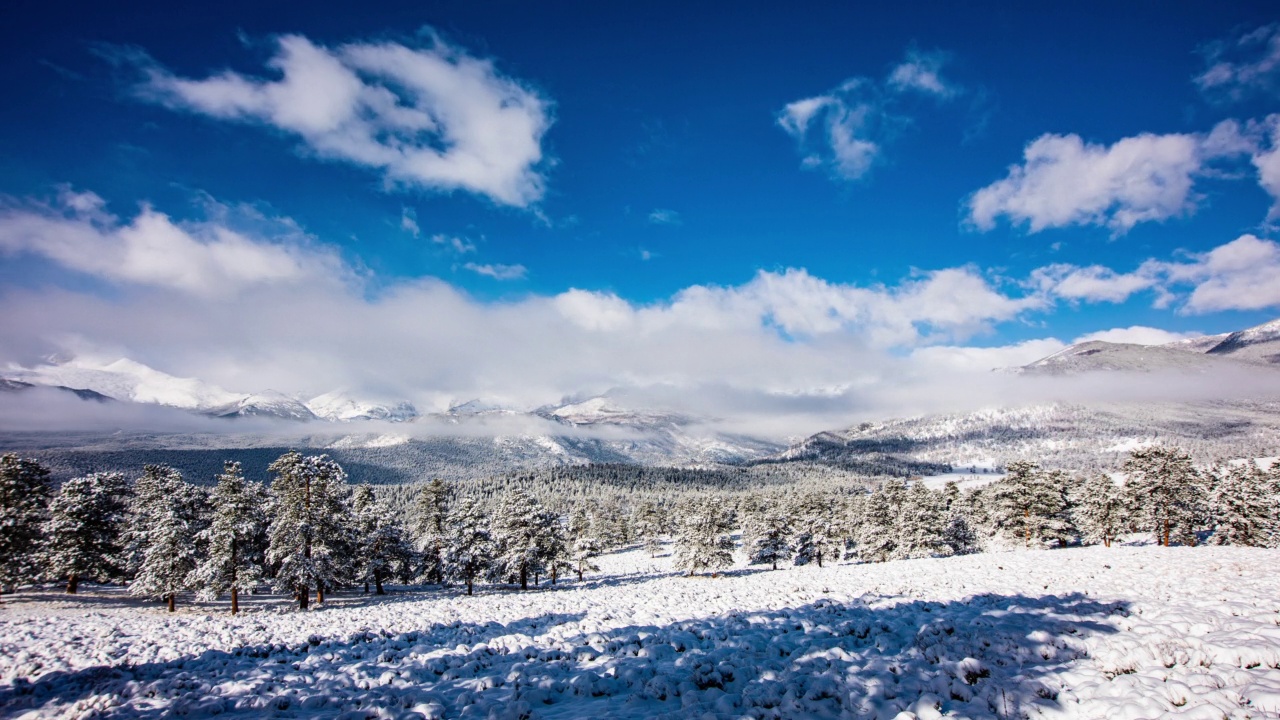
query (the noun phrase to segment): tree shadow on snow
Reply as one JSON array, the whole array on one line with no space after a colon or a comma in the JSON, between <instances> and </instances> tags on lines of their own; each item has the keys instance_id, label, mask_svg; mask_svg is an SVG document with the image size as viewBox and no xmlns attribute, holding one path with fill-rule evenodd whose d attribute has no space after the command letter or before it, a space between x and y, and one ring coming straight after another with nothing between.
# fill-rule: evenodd
<instances>
[{"instance_id":1,"label":"tree shadow on snow","mask_svg":"<svg viewBox=\"0 0 1280 720\"><path fill-rule=\"evenodd\" d=\"M1108 619L1129 612L1125 603L1102 603L1074 593L1036 597L986 594L952 602L909 601L890 605L891 597L842 603L824 599L798 607L726 614L660 626L635 625L533 645L541 630L558 623L580 621L585 614L543 615L503 625L454 623L399 636L365 633L343 639L315 638L297 647L259 646L209 652L169 663L95 668L47 675L32 683L0 684L0 708L51 710L92 697L114 696L116 703L102 714L144 718L209 713L248 717L285 709L306 715L415 710L428 717L690 717L756 718L892 716L901 711L931 707L960 716L1018 718L1033 714L1035 707L1056 708L1065 688L1055 675L1086 655L1084 636L1117 632Z\"/></svg>"}]
</instances>

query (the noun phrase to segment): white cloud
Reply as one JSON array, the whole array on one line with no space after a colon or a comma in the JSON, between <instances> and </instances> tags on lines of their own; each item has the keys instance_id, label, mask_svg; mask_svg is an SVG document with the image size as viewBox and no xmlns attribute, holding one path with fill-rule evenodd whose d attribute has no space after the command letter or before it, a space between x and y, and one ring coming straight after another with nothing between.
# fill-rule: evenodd
<instances>
[{"instance_id":1,"label":"white cloud","mask_svg":"<svg viewBox=\"0 0 1280 720\"><path fill-rule=\"evenodd\" d=\"M1264 148L1260 145L1253 153L1252 162L1258 173L1259 184L1275 200L1267 215L1268 222L1280 219L1280 114L1272 114L1261 124L1270 147Z\"/></svg>"},{"instance_id":2,"label":"white cloud","mask_svg":"<svg viewBox=\"0 0 1280 720\"><path fill-rule=\"evenodd\" d=\"M663 225L680 225L683 221L681 216L677 211L666 209L656 209L648 214L648 221L650 224Z\"/></svg>"},{"instance_id":3,"label":"white cloud","mask_svg":"<svg viewBox=\"0 0 1280 720\"><path fill-rule=\"evenodd\" d=\"M975 192L967 202L969 219L980 231L993 229L999 217L1005 217L1015 224L1025 224L1030 232L1072 225L1097 225L1109 227L1116 236L1124 233L1140 222L1160 221L1194 212L1198 198L1193 191L1194 179L1205 172L1207 163L1217 157L1244 152L1248 146L1240 140L1238 124L1227 120L1207 135L1177 134L1144 134L1119 140L1110 146L1086 143L1077 135L1043 135L1025 148L1023 164L1011 166L1007 177Z\"/></svg>"},{"instance_id":4,"label":"white cloud","mask_svg":"<svg viewBox=\"0 0 1280 720\"><path fill-rule=\"evenodd\" d=\"M939 367L970 372L987 372L1001 368L1020 367L1058 352L1068 346L1055 338L1029 340L1010 345L991 347L935 346L916 349L911 354L912 359L928 367Z\"/></svg>"},{"instance_id":5,"label":"white cloud","mask_svg":"<svg viewBox=\"0 0 1280 720\"><path fill-rule=\"evenodd\" d=\"M1122 303L1135 293L1155 286L1158 280L1144 273L1118 273L1111 269L1097 265L1082 267L1066 264L1056 264L1036 269L1032 272L1030 284L1059 298L1092 302Z\"/></svg>"},{"instance_id":6,"label":"white cloud","mask_svg":"<svg viewBox=\"0 0 1280 720\"><path fill-rule=\"evenodd\" d=\"M1094 341L1102 341L1116 343L1125 343L1145 345L1160 345L1192 337L1197 337L1201 333L1181 333L1145 326L1133 326L1126 328L1116 328L1090 333L1075 339L1072 344Z\"/></svg>"},{"instance_id":7,"label":"white cloud","mask_svg":"<svg viewBox=\"0 0 1280 720\"><path fill-rule=\"evenodd\" d=\"M1235 101L1255 92L1268 92L1274 90L1280 77L1280 24L1270 24L1243 34L1228 41L1222 41L1210 44L1204 48L1207 64L1206 69L1194 79L1195 84L1210 97L1224 97Z\"/></svg>"},{"instance_id":8,"label":"white cloud","mask_svg":"<svg viewBox=\"0 0 1280 720\"><path fill-rule=\"evenodd\" d=\"M882 134L883 127L888 121L879 91L866 79L854 78L827 94L800 100L787 104L777 118L779 126L797 140L804 158L803 165L810 168L825 167L834 175L844 180L857 180L868 173L880 152L880 145L874 138Z\"/></svg>"},{"instance_id":9,"label":"white cloud","mask_svg":"<svg viewBox=\"0 0 1280 720\"><path fill-rule=\"evenodd\" d=\"M464 254L472 253L476 251L476 245L468 238L443 234L436 234L431 237L431 241L435 244L443 246L448 248L459 255Z\"/></svg>"},{"instance_id":10,"label":"white cloud","mask_svg":"<svg viewBox=\"0 0 1280 720\"><path fill-rule=\"evenodd\" d=\"M913 91L935 96L942 99L951 98L960 92L959 88L941 77L941 69L948 59L948 55L940 52L924 52L917 50L910 50L905 61L895 67L887 78L889 86L898 91Z\"/></svg>"},{"instance_id":11,"label":"white cloud","mask_svg":"<svg viewBox=\"0 0 1280 720\"><path fill-rule=\"evenodd\" d=\"M381 170L388 181L443 191L462 190L486 196L501 204L524 207L542 198L545 181L539 169L543 159L541 140L552 121L547 100L519 82L499 74L491 61L477 58L435 37L429 47L415 48L392 42L351 43L333 48L321 46L298 34L279 37L277 53L267 65L279 77L265 79L228 71L202 79L183 78L148 60L144 60L145 82L138 87L140 96L166 106L225 120L260 123L300 137L315 155Z\"/></svg>"},{"instance_id":12,"label":"white cloud","mask_svg":"<svg viewBox=\"0 0 1280 720\"><path fill-rule=\"evenodd\" d=\"M419 238L421 233L420 227L417 221L415 211L409 208L403 208L400 225L401 229L407 232L414 238Z\"/></svg>"},{"instance_id":13,"label":"white cloud","mask_svg":"<svg viewBox=\"0 0 1280 720\"><path fill-rule=\"evenodd\" d=\"M290 226L281 241L263 242L214 219L182 224L144 204L135 217L126 221L107 212L101 198L92 193L76 193L64 190L55 204L17 203L0 209L0 251L7 255L38 255L74 271L116 283L168 288L209 298L232 295L250 286L270 284L296 285L304 282L341 281L352 274L334 252L313 247ZM218 214L229 214L234 209L218 206Z\"/></svg>"},{"instance_id":14,"label":"white cloud","mask_svg":"<svg viewBox=\"0 0 1280 720\"><path fill-rule=\"evenodd\" d=\"M468 261L463 267L469 271L501 281L523 279L527 274L527 268L519 264L508 265L504 264L480 264Z\"/></svg>"}]
</instances>

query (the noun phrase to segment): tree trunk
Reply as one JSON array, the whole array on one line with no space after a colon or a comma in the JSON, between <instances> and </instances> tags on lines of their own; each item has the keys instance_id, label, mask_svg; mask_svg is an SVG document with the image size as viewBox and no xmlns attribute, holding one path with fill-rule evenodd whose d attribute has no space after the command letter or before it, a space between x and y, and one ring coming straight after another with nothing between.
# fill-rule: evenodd
<instances>
[{"instance_id":1,"label":"tree trunk","mask_svg":"<svg viewBox=\"0 0 1280 720\"><path fill-rule=\"evenodd\" d=\"M527 590L528 584L528 578L527 565L522 564L520 568L520 582L522 590Z\"/></svg>"},{"instance_id":2,"label":"tree trunk","mask_svg":"<svg viewBox=\"0 0 1280 720\"><path fill-rule=\"evenodd\" d=\"M1170 521L1166 519L1164 522L1164 531L1163 546L1168 547L1170 546Z\"/></svg>"},{"instance_id":3,"label":"tree trunk","mask_svg":"<svg viewBox=\"0 0 1280 720\"><path fill-rule=\"evenodd\" d=\"M470 574L467 577L467 592L468 596L473 595L473 578Z\"/></svg>"},{"instance_id":4,"label":"tree trunk","mask_svg":"<svg viewBox=\"0 0 1280 720\"><path fill-rule=\"evenodd\" d=\"M308 609L309 603L309 589L303 586L298 588L297 595L299 602L299 609L304 610Z\"/></svg>"},{"instance_id":5,"label":"tree trunk","mask_svg":"<svg viewBox=\"0 0 1280 720\"><path fill-rule=\"evenodd\" d=\"M1024 544L1024 548L1029 548L1029 546L1031 535L1031 528L1029 518L1029 508L1024 511L1025 537Z\"/></svg>"},{"instance_id":6,"label":"tree trunk","mask_svg":"<svg viewBox=\"0 0 1280 720\"><path fill-rule=\"evenodd\" d=\"M363 585L363 593L368 595L369 591L369 584L366 580Z\"/></svg>"},{"instance_id":7,"label":"tree trunk","mask_svg":"<svg viewBox=\"0 0 1280 720\"><path fill-rule=\"evenodd\" d=\"M77 594L79 578L77 574L72 573L69 577L66 589L66 594Z\"/></svg>"},{"instance_id":8,"label":"tree trunk","mask_svg":"<svg viewBox=\"0 0 1280 720\"><path fill-rule=\"evenodd\" d=\"M1110 537L1104 537L1104 547L1105 547L1109 548L1111 545L1111 541Z\"/></svg>"},{"instance_id":9,"label":"tree trunk","mask_svg":"<svg viewBox=\"0 0 1280 720\"><path fill-rule=\"evenodd\" d=\"M238 614L238 589L233 585L231 589L231 614L234 615Z\"/></svg>"},{"instance_id":10,"label":"tree trunk","mask_svg":"<svg viewBox=\"0 0 1280 720\"><path fill-rule=\"evenodd\" d=\"M382 574L380 570L375 570L374 574L374 578L376 593L378 595L384 595L386 594L383 587Z\"/></svg>"},{"instance_id":11,"label":"tree trunk","mask_svg":"<svg viewBox=\"0 0 1280 720\"><path fill-rule=\"evenodd\" d=\"M577 575L580 582L583 580L583 563L580 561L577 567Z\"/></svg>"},{"instance_id":12,"label":"tree trunk","mask_svg":"<svg viewBox=\"0 0 1280 720\"><path fill-rule=\"evenodd\" d=\"M558 566L553 565L551 571L551 584L555 585L557 581L558 571Z\"/></svg>"},{"instance_id":13,"label":"tree trunk","mask_svg":"<svg viewBox=\"0 0 1280 720\"><path fill-rule=\"evenodd\" d=\"M822 553L818 552L820 553L817 553L817 560L819 568L823 568Z\"/></svg>"},{"instance_id":14,"label":"tree trunk","mask_svg":"<svg viewBox=\"0 0 1280 720\"><path fill-rule=\"evenodd\" d=\"M172 613L175 612L175 599L176 593L169 593L166 597L167 602L168 612Z\"/></svg>"},{"instance_id":15,"label":"tree trunk","mask_svg":"<svg viewBox=\"0 0 1280 720\"><path fill-rule=\"evenodd\" d=\"M323 604L325 600L325 589L323 584L318 584L317 589L316 596L316 600L317 604Z\"/></svg>"},{"instance_id":16,"label":"tree trunk","mask_svg":"<svg viewBox=\"0 0 1280 720\"><path fill-rule=\"evenodd\" d=\"M773 570L777 570L777 561L775 557L772 562L772 568Z\"/></svg>"}]
</instances>

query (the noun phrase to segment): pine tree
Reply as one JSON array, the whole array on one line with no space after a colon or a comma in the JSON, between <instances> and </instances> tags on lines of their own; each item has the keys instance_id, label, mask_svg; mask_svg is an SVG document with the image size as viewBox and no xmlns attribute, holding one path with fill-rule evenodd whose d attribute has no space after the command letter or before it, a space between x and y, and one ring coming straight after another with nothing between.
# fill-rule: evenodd
<instances>
[{"instance_id":1,"label":"pine tree","mask_svg":"<svg viewBox=\"0 0 1280 720\"><path fill-rule=\"evenodd\" d=\"M1126 524L1125 504L1119 490L1111 479L1106 474L1097 474L1080 487L1074 514L1076 523L1080 530L1084 541L1088 543L1100 543L1109 548L1123 530Z\"/></svg>"},{"instance_id":2,"label":"pine tree","mask_svg":"<svg viewBox=\"0 0 1280 720\"><path fill-rule=\"evenodd\" d=\"M451 488L438 478L424 485L419 491L414 510L412 531L416 547L421 556L422 564L421 579L429 583L440 583L444 581L443 548L447 534L446 524L452 493Z\"/></svg>"},{"instance_id":3,"label":"pine tree","mask_svg":"<svg viewBox=\"0 0 1280 720\"><path fill-rule=\"evenodd\" d=\"M776 571L778 562L792 556L792 549L789 540L793 523L790 515L783 508L765 506L754 510L744 518L743 543L748 552L748 564L768 564Z\"/></svg>"},{"instance_id":4,"label":"pine tree","mask_svg":"<svg viewBox=\"0 0 1280 720\"><path fill-rule=\"evenodd\" d=\"M900 542L898 527L906 497L906 487L902 480L890 479L883 484L864 501L857 543L857 555L863 562L881 562L895 558L900 552L899 546Z\"/></svg>"},{"instance_id":5,"label":"pine tree","mask_svg":"<svg viewBox=\"0 0 1280 720\"><path fill-rule=\"evenodd\" d=\"M490 521L481 505L472 498L463 498L451 504L447 521L448 532L443 548L443 566L445 578L466 582L468 596L472 594L475 579L487 573L494 560L495 549L490 530Z\"/></svg>"},{"instance_id":6,"label":"pine tree","mask_svg":"<svg viewBox=\"0 0 1280 720\"><path fill-rule=\"evenodd\" d=\"M1070 508L1067 498L1067 477L1059 471L1045 472L1036 463L1020 461L1008 464L1006 477L992 486L990 498L992 502L992 519L997 529L1011 541L1020 542L1026 547L1043 547L1049 544L1066 545L1074 538L1074 531L1070 517Z\"/></svg>"},{"instance_id":7,"label":"pine tree","mask_svg":"<svg viewBox=\"0 0 1280 720\"><path fill-rule=\"evenodd\" d=\"M140 572L152 531L163 521L173 497L177 493L182 482L181 474L171 467L160 465L145 465L141 476L134 483L128 509L128 518L121 536L122 547L121 562L125 576L131 579Z\"/></svg>"},{"instance_id":8,"label":"pine tree","mask_svg":"<svg viewBox=\"0 0 1280 720\"><path fill-rule=\"evenodd\" d=\"M542 536L546 526L538 519L542 509L535 499L522 490L516 489L507 493L500 502L494 519L493 536L497 552L494 568L497 577L505 581L519 581L522 590L527 590L530 575L540 574L543 570L542 546L545 542Z\"/></svg>"},{"instance_id":9,"label":"pine tree","mask_svg":"<svg viewBox=\"0 0 1280 720\"><path fill-rule=\"evenodd\" d=\"M573 566L577 573L579 581L583 580L585 571L599 571L599 568L591 561L602 553L602 544L595 535L590 517L582 504L576 504L570 514L566 529L568 541L571 545ZM633 514L633 523L637 519Z\"/></svg>"},{"instance_id":10,"label":"pine tree","mask_svg":"<svg viewBox=\"0 0 1280 720\"><path fill-rule=\"evenodd\" d=\"M815 561L822 568L824 560L838 560L842 553L844 538L838 523L833 499L819 493L807 493L797 498L789 511L793 529L790 540L794 554L793 559L794 565L804 565Z\"/></svg>"},{"instance_id":11,"label":"pine tree","mask_svg":"<svg viewBox=\"0 0 1280 720\"><path fill-rule=\"evenodd\" d=\"M722 499L713 497L690 498L689 505L683 514L675 542L674 559L674 568L686 570L690 577L702 570L716 571L732 565L734 545L732 534L733 528L733 512Z\"/></svg>"},{"instance_id":12,"label":"pine tree","mask_svg":"<svg viewBox=\"0 0 1280 720\"><path fill-rule=\"evenodd\" d=\"M944 536L947 528L945 511L942 504L944 500L940 495L931 491L918 478L906 492L897 526L898 536L898 546L892 554L893 559L910 559L947 556L951 554L951 548L946 542Z\"/></svg>"},{"instance_id":13,"label":"pine tree","mask_svg":"<svg viewBox=\"0 0 1280 720\"><path fill-rule=\"evenodd\" d=\"M632 517L631 527L633 536L641 541L652 559L661 549L661 539L663 524L663 512L658 502L647 500L636 504Z\"/></svg>"},{"instance_id":14,"label":"pine tree","mask_svg":"<svg viewBox=\"0 0 1280 720\"><path fill-rule=\"evenodd\" d=\"M42 527L47 520L50 491L49 471L35 460L21 459L15 454L0 455L0 590L36 580L39 574L38 555L42 539Z\"/></svg>"},{"instance_id":15,"label":"pine tree","mask_svg":"<svg viewBox=\"0 0 1280 720\"><path fill-rule=\"evenodd\" d=\"M1210 497L1211 516L1214 522L1214 531L1210 539L1212 544L1263 547L1271 545L1274 532L1274 504L1269 495L1268 478L1251 462L1246 465L1239 465L1214 473L1215 481Z\"/></svg>"},{"instance_id":16,"label":"pine tree","mask_svg":"<svg viewBox=\"0 0 1280 720\"><path fill-rule=\"evenodd\" d=\"M252 590L262 580L267 520L266 509L266 493L260 484L246 481L239 462L227 461L211 496L212 522L201 535L207 550L192 579L201 599L212 600L224 593L230 592L232 615L239 612L239 592Z\"/></svg>"},{"instance_id":17,"label":"pine tree","mask_svg":"<svg viewBox=\"0 0 1280 720\"><path fill-rule=\"evenodd\" d=\"M570 562L570 550L565 531L557 514L543 510L536 515L538 566L549 575L552 585L556 584L558 577L562 572L571 570L574 566Z\"/></svg>"},{"instance_id":18,"label":"pine tree","mask_svg":"<svg viewBox=\"0 0 1280 720\"><path fill-rule=\"evenodd\" d=\"M325 589L335 587L343 581L351 546L350 532L344 520L349 512L344 502L346 474L338 464L324 455L306 457L291 451L273 462L268 470L277 476L271 487L275 508L269 532L268 562L280 564L274 583L277 591L294 592L301 610L308 608L310 589L316 588L317 602L323 602Z\"/></svg>"},{"instance_id":19,"label":"pine tree","mask_svg":"<svg viewBox=\"0 0 1280 720\"><path fill-rule=\"evenodd\" d=\"M1200 476L1192 466L1190 456L1178 448L1150 447L1133 451L1122 467L1128 475L1125 488L1133 519L1138 527L1154 534L1158 545L1166 546L1175 543L1195 545L1196 540L1195 531L1203 524L1206 503Z\"/></svg>"},{"instance_id":20,"label":"pine tree","mask_svg":"<svg viewBox=\"0 0 1280 720\"><path fill-rule=\"evenodd\" d=\"M128 589L131 595L142 597L155 597L167 602L169 612L175 612L176 595L191 588L197 563L196 539L199 519L192 511L191 496L180 487L174 487L175 493L169 500L152 509L146 534L146 541L141 548L142 559Z\"/></svg>"},{"instance_id":21,"label":"pine tree","mask_svg":"<svg viewBox=\"0 0 1280 720\"><path fill-rule=\"evenodd\" d=\"M965 515L959 512L951 513L942 539L952 555L963 555L975 553L980 551L978 539Z\"/></svg>"},{"instance_id":22,"label":"pine tree","mask_svg":"<svg viewBox=\"0 0 1280 720\"><path fill-rule=\"evenodd\" d=\"M364 583L367 594L370 581L375 585L376 595L385 594L383 582L395 576L404 577L413 561L413 550L402 529L385 503L377 499L369 484L360 484L353 493L352 504L356 536L356 581Z\"/></svg>"},{"instance_id":23,"label":"pine tree","mask_svg":"<svg viewBox=\"0 0 1280 720\"><path fill-rule=\"evenodd\" d=\"M76 594L80 580L86 578L104 582L118 577L122 572L119 563L121 527L125 519L130 487L122 473L104 472L72 479L64 483L50 505L49 518L44 529L45 543L42 563L52 576L68 578L66 593Z\"/></svg>"}]
</instances>

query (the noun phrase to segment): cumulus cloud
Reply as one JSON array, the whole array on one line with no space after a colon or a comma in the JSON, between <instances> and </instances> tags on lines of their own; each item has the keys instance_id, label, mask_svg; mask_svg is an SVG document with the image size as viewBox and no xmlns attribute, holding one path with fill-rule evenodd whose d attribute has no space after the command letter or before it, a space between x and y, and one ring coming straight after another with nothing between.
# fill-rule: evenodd
<instances>
[{"instance_id":1,"label":"cumulus cloud","mask_svg":"<svg viewBox=\"0 0 1280 720\"><path fill-rule=\"evenodd\" d=\"M882 155L884 146L909 120L901 110L899 96L905 92L924 93L946 100L958 93L960 88L941 78L941 69L947 58L943 52L926 53L911 49L904 61L895 67L883 82L863 77L850 78L828 92L789 103L778 113L776 121L780 128L795 139L802 155L802 166L811 169L823 168L840 180L857 180L867 175Z\"/></svg>"},{"instance_id":2,"label":"cumulus cloud","mask_svg":"<svg viewBox=\"0 0 1280 720\"><path fill-rule=\"evenodd\" d=\"M1203 49L1206 61L1206 69L1194 79L1195 84L1210 97L1238 100L1257 92L1274 92L1280 77L1280 24L1269 24L1233 38L1208 44Z\"/></svg>"},{"instance_id":3,"label":"cumulus cloud","mask_svg":"<svg viewBox=\"0 0 1280 720\"><path fill-rule=\"evenodd\" d=\"M1145 134L1124 138L1108 146L1086 142L1077 135L1044 135L1026 146L1022 164L1010 167L1007 177L975 192L967 201L968 219L983 232L994 228L998 218L1004 217L1016 225L1025 225L1030 232L1073 225L1095 225L1109 227L1115 235L1122 235L1140 222L1161 221L1193 213L1199 198L1193 191L1194 180L1206 172L1210 160L1247 151L1236 121L1225 121L1207 135L1181 134Z\"/></svg>"},{"instance_id":4,"label":"cumulus cloud","mask_svg":"<svg viewBox=\"0 0 1280 720\"><path fill-rule=\"evenodd\" d=\"M481 264L469 262L462 267L477 274L501 281L523 279L527 274L527 268L519 264Z\"/></svg>"},{"instance_id":5,"label":"cumulus cloud","mask_svg":"<svg viewBox=\"0 0 1280 720\"><path fill-rule=\"evenodd\" d=\"M308 282L338 282L351 274L334 251L315 247L291 225L272 242L261 242L216 219L182 224L145 204L134 218L124 220L106 211L103 199L91 192L77 193L65 188L54 203L10 203L0 209L0 252L10 256L27 255L41 256L68 269L118 284L169 288L209 298L234 294L250 286L272 284L292 286ZM224 215L233 209L219 206L219 214Z\"/></svg>"},{"instance_id":6,"label":"cumulus cloud","mask_svg":"<svg viewBox=\"0 0 1280 720\"><path fill-rule=\"evenodd\" d=\"M1143 272L1127 273L1118 273L1111 269L1097 265L1082 267L1066 264L1054 264L1034 270L1030 280L1031 284L1059 298L1090 302L1107 302L1118 303L1126 301L1134 293L1151 288L1157 284L1157 279Z\"/></svg>"},{"instance_id":7,"label":"cumulus cloud","mask_svg":"<svg viewBox=\"0 0 1280 720\"><path fill-rule=\"evenodd\" d=\"M134 55L146 78L136 89L140 97L167 107L229 121L262 124L299 138L315 156L380 170L390 182L441 191L462 190L487 197L500 204L525 207L539 200L544 192L542 137L552 123L549 101L523 83L500 74L491 60L477 58L435 36L426 47L413 47L393 42L356 42L329 48L298 35L284 35L277 39L277 52L267 65L274 77L255 77L228 70L202 79L183 78L144 56Z\"/></svg>"},{"instance_id":8,"label":"cumulus cloud","mask_svg":"<svg viewBox=\"0 0 1280 720\"><path fill-rule=\"evenodd\" d=\"M445 247L457 254L461 255L475 252L477 248L474 242L469 239L464 237L442 234L436 234L431 237L431 241L435 244Z\"/></svg>"},{"instance_id":9,"label":"cumulus cloud","mask_svg":"<svg viewBox=\"0 0 1280 720\"><path fill-rule=\"evenodd\" d=\"M913 91L946 99L958 94L960 90L957 86L942 78L941 73L942 67L950 57L944 52L925 52L913 49L908 52L906 59L891 71L887 81L889 86L898 91Z\"/></svg>"}]
</instances>

